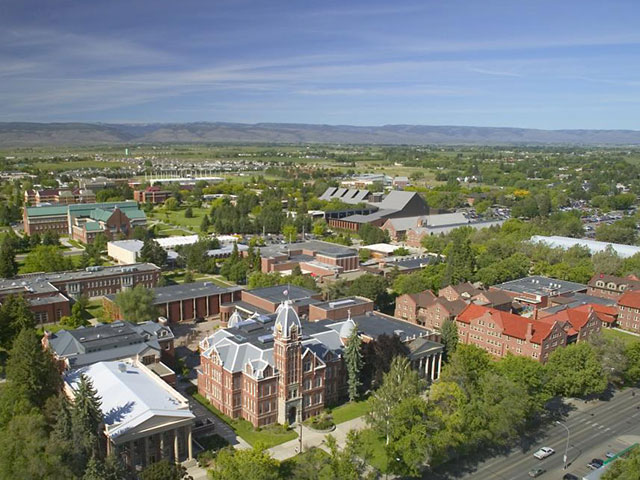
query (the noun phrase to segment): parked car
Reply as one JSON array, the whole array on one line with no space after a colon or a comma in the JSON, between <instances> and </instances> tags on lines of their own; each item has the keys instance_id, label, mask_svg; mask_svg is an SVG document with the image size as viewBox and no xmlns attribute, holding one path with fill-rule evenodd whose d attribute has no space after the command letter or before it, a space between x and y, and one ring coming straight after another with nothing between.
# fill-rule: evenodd
<instances>
[{"instance_id":1,"label":"parked car","mask_svg":"<svg viewBox=\"0 0 640 480\"><path fill-rule=\"evenodd\" d=\"M590 469L595 470L602 467L604 463L603 459L595 458L587 465Z\"/></svg>"},{"instance_id":2,"label":"parked car","mask_svg":"<svg viewBox=\"0 0 640 480\"><path fill-rule=\"evenodd\" d=\"M534 456L534 457L540 460L552 455L555 453L555 450L549 447L542 447L532 455Z\"/></svg>"},{"instance_id":3,"label":"parked car","mask_svg":"<svg viewBox=\"0 0 640 480\"><path fill-rule=\"evenodd\" d=\"M538 477L544 473L545 473L546 470L542 468L534 468L528 472L529 477L534 478Z\"/></svg>"},{"instance_id":4,"label":"parked car","mask_svg":"<svg viewBox=\"0 0 640 480\"><path fill-rule=\"evenodd\" d=\"M607 453L606 451L605 457L609 459L615 457L616 454L613 452L612 451L608 451Z\"/></svg>"},{"instance_id":5,"label":"parked car","mask_svg":"<svg viewBox=\"0 0 640 480\"><path fill-rule=\"evenodd\" d=\"M561 478L564 480L579 480L579 477L573 474L569 473L567 473Z\"/></svg>"}]
</instances>

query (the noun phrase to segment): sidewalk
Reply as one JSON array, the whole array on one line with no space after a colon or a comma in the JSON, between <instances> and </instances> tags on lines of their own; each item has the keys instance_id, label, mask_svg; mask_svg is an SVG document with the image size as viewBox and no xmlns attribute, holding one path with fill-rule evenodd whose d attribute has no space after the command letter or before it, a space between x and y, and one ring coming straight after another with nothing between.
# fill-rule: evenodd
<instances>
[{"instance_id":1,"label":"sidewalk","mask_svg":"<svg viewBox=\"0 0 640 480\"><path fill-rule=\"evenodd\" d=\"M321 433L310 429L303 425L302 430L303 452L312 447L319 447L325 449L324 445L325 437L330 434L335 437L339 446L343 447L346 441L347 434L351 430L359 430L366 427L364 417L359 417L337 425L334 431L327 433ZM299 443L299 438L290 441L273 447L267 450L273 458L281 461L293 457L298 453Z\"/></svg>"}]
</instances>

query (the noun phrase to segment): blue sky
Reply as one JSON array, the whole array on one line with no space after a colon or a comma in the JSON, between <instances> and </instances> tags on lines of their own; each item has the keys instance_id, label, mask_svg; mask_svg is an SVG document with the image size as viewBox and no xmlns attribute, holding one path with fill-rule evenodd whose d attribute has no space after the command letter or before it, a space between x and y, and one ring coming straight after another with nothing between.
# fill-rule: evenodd
<instances>
[{"instance_id":1,"label":"blue sky","mask_svg":"<svg viewBox=\"0 0 640 480\"><path fill-rule=\"evenodd\" d=\"M0 1L0 121L181 122L201 121L314 123L368 125L403 124L503 126L542 128L640 128L640 0L506 0L338 1L274 0L256 1L72 0Z\"/></svg>"}]
</instances>

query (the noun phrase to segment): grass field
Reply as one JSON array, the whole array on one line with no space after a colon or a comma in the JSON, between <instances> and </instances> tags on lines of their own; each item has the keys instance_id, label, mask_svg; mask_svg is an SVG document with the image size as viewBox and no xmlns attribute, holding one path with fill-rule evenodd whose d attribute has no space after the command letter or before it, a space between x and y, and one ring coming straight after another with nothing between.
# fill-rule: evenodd
<instances>
[{"instance_id":1,"label":"grass field","mask_svg":"<svg viewBox=\"0 0 640 480\"><path fill-rule=\"evenodd\" d=\"M370 429L366 429L361 431L360 432L360 437L362 441L362 445L361 449L364 455L365 451L368 457L367 460L370 464L381 472L386 473L388 466L388 458L385 449L385 442L383 438L378 437L374 431Z\"/></svg>"},{"instance_id":2,"label":"grass field","mask_svg":"<svg viewBox=\"0 0 640 480\"><path fill-rule=\"evenodd\" d=\"M353 419L361 416L367 413L367 400L366 399L355 402L351 402L337 407L331 410L332 417L335 424L339 424Z\"/></svg>"},{"instance_id":3,"label":"grass field","mask_svg":"<svg viewBox=\"0 0 640 480\"><path fill-rule=\"evenodd\" d=\"M193 218L185 218L185 209L181 209L174 211L168 211L162 207L154 210L149 216L151 218L178 226L186 227L199 232L199 227L205 214L208 213L208 209L199 207L192 207Z\"/></svg>"},{"instance_id":4,"label":"grass field","mask_svg":"<svg viewBox=\"0 0 640 480\"><path fill-rule=\"evenodd\" d=\"M605 338L617 338L621 340L626 344L628 344L636 342L640 342L640 337L635 335L618 330L608 328L606 329L602 329L602 333Z\"/></svg>"},{"instance_id":5,"label":"grass field","mask_svg":"<svg viewBox=\"0 0 640 480\"><path fill-rule=\"evenodd\" d=\"M64 161L56 162L44 161L31 164L33 167L48 171L56 171L89 168L117 168L126 166L127 164L123 162L113 161L79 160L77 161Z\"/></svg>"},{"instance_id":6,"label":"grass field","mask_svg":"<svg viewBox=\"0 0 640 480\"><path fill-rule=\"evenodd\" d=\"M259 430L254 428L252 424L245 420L241 419L232 419L223 414L214 407L203 397L197 393L192 396L203 405L232 428L236 434L253 446L260 443L264 448L269 448L294 439L298 436L296 432L292 430L285 430L281 427L277 426L272 427L266 427Z\"/></svg>"}]
</instances>

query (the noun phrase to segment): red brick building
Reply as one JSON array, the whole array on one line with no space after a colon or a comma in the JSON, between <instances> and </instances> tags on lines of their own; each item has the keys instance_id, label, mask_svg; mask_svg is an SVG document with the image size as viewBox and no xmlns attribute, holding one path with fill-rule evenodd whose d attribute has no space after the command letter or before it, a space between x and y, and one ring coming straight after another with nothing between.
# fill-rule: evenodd
<instances>
[{"instance_id":1,"label":"red brick building","mask_svg":"<svg viewBox=\"0 0 640 480\"><path fill-rule=\"evenodd\" d=\"M623 295L627 290L636 290L640 289L640 279L634 275L630 275L625 277L621 277L610 275L600 274L596 274L588 281L588 294L602 298L617 299Z\"/></svg>"},{"instance_id":2,"label":"red brick building","mask_svg":"<svg viewBox=\"0 0 640 480\"><path fill-rule=\"evenodd\" d=\"M475 345L500 358L505 356L509 352L518 355L526 356L540 362L546 362L550 353L556 349L567 344L567 333L560 322L553 322L534 320L480 305L470 304L457 317L458 334L460 343Z\"/></svg>"},{"instance_id":3,"label":"red brick building","mask_svg":"<svg viewBox=\"0 0 640 480\"><path fill-rule=\"evenodd\" d=\"M451 301L444 297L437 297L432 303L425 307L420 309L417 316L417 323L427 328L438 330L440 330L445 320L455 320L456 318L468 305L465 301L458 299Z\"/></svg>"},{"instance_id":4,"label":"red brick building","mask_svg":"<svg viewBox=\"0 0 640 480\"><path fill-rule=\"evenodd\" d=\"M154 288L154 304L158 309L158 315L165 318L171 323L178 323L188 321L193 321L199 318L205 319L218 316L220 312L220 305L239 299L241 287L230 287L226 288L220 287L210 282L192 282L194 283L180 284ZM115 295L109 295L102 300L105 313L111 320L122 319L122 314L115 303ZM135 320L125 318L123 320Z\"/></svg>"},{"instance_id":5,"label":"red brick building","mask_svg":"<svg viewBox=\"0 0 640 480\"><path fill-rule=\"evenodd\" d=\"M469 301L473 297L483 292L468 282L464 282L456 285L449 285L440 289L438 295L438 296L443 297L450 301L458 300L462 300Z\"/></svg>"},{"instance_id":6,"label":"red brick building","mask_svg":"<svg viewBox=\"0 0 640 480\"><path fill-rule=\"evenodd\" d=\"M589 305L565 309L557 313L539 318L539 320L552 324L556 323L560 324L567 334L567 343L571 343L588 340L589 337L600 332L603 324L595 309Z\"/></svg>"},{"instance_id":7,"label":"red brick building","mask_svg":"<svg viewBox=\"0 0 640 480\"><path fill-rule=\"evenodd\" d=\"M436 297L430 290L425 290L425 291L413 294L405 294L398 297L396 299L395 311L394 316L414 323L418 323L418 316L420 309L424 309L430 305L435 301Z\"/></svg>"},{"instance_id":8,"label":"red brick building","mask_svg":"<svg viewBox=\"0 0 640 480\"><path fill-rule=\"evenodd\" d=\"M143 190L135 190L133 196L134 194L134 200L141 203L159 204L163 204L171 195L171 191L163 190L157 186L150 186Z\"/></svg>"},{"instance_id":9,"label":"red brick building","mask_svg":"<svg viewBox=\"0 0 640 480\"><path fill-rule=\"evenodd\" d=\"M618 313L617 324L618 322L619 327L636 333L640 333L640 291L633 290L623 293L618 299L617 305Z\"/></svg>"}]
</instances>

